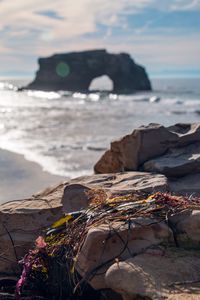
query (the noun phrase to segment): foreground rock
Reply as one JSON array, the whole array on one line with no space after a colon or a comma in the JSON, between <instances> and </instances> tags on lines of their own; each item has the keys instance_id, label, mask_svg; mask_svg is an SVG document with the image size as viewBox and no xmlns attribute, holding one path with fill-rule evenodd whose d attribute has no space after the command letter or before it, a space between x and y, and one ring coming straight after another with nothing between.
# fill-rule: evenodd
<instances>
[{"instance_id":1,"label":"foreground rock","mask_svg":"<svg viewBox=\"0 0 200 300\"><path fill-rule=\"evenodd\" d=\"M191 144L196 142L200 142L200 123L194 123L192 124L178 124L173 126L167 127L157 124L151 124L147 126L142 126L139 128L134 130L132 134L124 136L121 140L117 141L111 143L111 147L102 157L96 164L94 167L95 173L109 173L125 171L136 171L141 167L143 163L151 159L162 155L171 148L180 147Z\"/></svg>"},{"instance_id":2,"label":"foreground rock","mask_svg":"<svg viewBox=\"0 0 200 300\"><path fill-rule=\"evenodd\" d=\"M43 192L28 199L17 201L13 201L0 205L0 234L1 238L0 249L0 253L2 253L0 267L0 272L11 274L19 272L18 261L26 254L29 249L33 247L35 238L42 233L42 231L62 216L63 212L69 212L79 210L88 206L90 195L86 192L93 190L104 188L108 195L123 194L136 192L141 193L150 193L156 191L168 191L167 179L162 175L152 175L148 173L131 172L129 173L119 174L97 175L81 177L59 185L57 187L47 189Z\"/></svg>"},{"instance_id":3,"label":"foreground rock","mask_svg":"<svg viewBox=\"0 0 200 300\"><path fill-rule=\"evenodd\" d=\"M103 289L110 288L122 295L124 300L133 299L138 295L152 299L163 299L163 297L169 297L170 293L176 293L175 285L180 282L184 285L199 282L200 280L200 256L199 252L200 248L200 210L183 209L180 213L169 213L169 218L168 222L145 217L130 218L129 222L117 221L111 219L109 222L89 229L83 245L77 258L75 267L81 276L89 281L92 287L96 289ZM200 295L200 286L197 294Z\"/></svg>"},{"instance_id":4,"label":"foreground rock","mask_svg":"<svg viewBox=\"0 0 200 300\"><path fill-rule=\"evenodd\" d=\"M200 167L199 163L200 151L200 122L189 124L177 124L173 126L167 127L157 124L152 124L135 129L132 134L125 136L121 140L113 142L111 144L110 150L107 150L94 167L95 173L108 173L128 171L137 171L142 170L146 172L161 173L168 177L170 184L170 190L179 194L189 194L194 193L194 195L199 196L200 195L199 174Z\"/></svg>"},{"instance_id":5,"label":"foreground rock","mask_svg":"<svg viewBox=\"0 0 200 300\"><path fill-rule=\"evenodd\" d=\"M137 299L137 296L148 297L148 299L178 299L197 300L200 296L200 284L195 289L192 285L200 280L200 257L197 252L175 251L166 251L165 255L142 254L118 263L113 264L107 271L105 277L107 287L112 289L121 294L124 300L128 300Z\"/></svg>"},{"instance_id":6,"label":"foreground rock","mask_svg":"<svg viewBox=\"0 0 200 300\"><path fill-rule=\"evenodd\" d=\"M151 85L145 70L142 66L136 64L129 55L125 53L115 54L108 53L106 50L90 50L92 51L74 52L62 54L56 54L50 57L39 59L39 67L35 80L26 87L26 89L49 90L64 90L88 92L90 84L94 78L106 75L113 81L113 92L118 93L129 93L142 90L151 90Z\"/></svg>"},{"instance_id":7,"label":"foreground rock","mask_svg":"<svg viewBox=\"0 0 200 300\"><path fill-rule=\"evenodd\" d=\"M153 188L148 186L148 181L152 177L164 191L167 187L166 177L145 173L143 179L148 194L153 193L151 197L145 197L145 190L142 186L141 172L129 172L131 173L117 174L97 175L79 178L67 183L61 184L57 187L43 192L28 200L11 202L1 206L0 214L1 228L1 255L0 273L5 276L5 272L9 275L18 274L17 260L24 256L33 245L35 238L39 235L65 212L71 211L77 208L86 208L91 201L95 201L90 207L76 217L72 223L67 223L67 228L61 224L62 228L55 227L58 233L53 240L43 240L43 244L38 245L35 264L33 269L37 267L38 254L45 259L48 254L48 265L52 271L55 266L57 274L59 270L70 273L65 279L71 274L71 267L78 272L83 281L99 292L109 289L117 293L119 297L109 293L107 299L116 299L131 300L138 296L150 299L179 299L179 295L186 299L196 299L195 294L200 295L200 286L193 293L192 284L200 281L200 258L199 254L200 244L200 222L199 199L192 200L181 197L174 197L169 194L159 192L155 194ZM63 238L63 233L67 237L66 242ZM60 281L54 278L55 285ZM100 194L103 187L105 195ZM41 270L42 259L38 268ZM58 266L53 264L58 260ZM60 289L56 289L56 296ZM141 187L142 193L137 190ZM50 248L55 244L55 249ZM66 265L61 263L66 260ZM68 287L65 281L64 286ZM47 249L52 249L49 253ZM53 284L51 290L53 294Z\"/></svg>"},{"instance_id":8,"label":"foreground rock","mask_svg":"<svg viewBox=\"0 0 200 300\"><path fill-rule=\"evenodd\" d=\"M102 225L98 227L91 228L88 233L80 253L77 259L76 268L80 275L86 278L88 273L90 276L88 280L94 289L104 289L108 286L105 281L105 273L109 266L113 261L116 258L121 261L141 253L146 249L160 244L164 244L168 245L173 239L171 229L163 222L158 224L157 220L138 218L131 220L130 223L125 224L121 222L106 225ZM103 266L105 267L98 267Z\"/></svg>"},{"instance_id":9,"label":"foreground rock","mask_svg":"<svg viewBox=\"0 0 200 300\"><path fill-rule=\"evenodd\" d=\"M1 237L0 250L2 254L0 266L0 272L11 274L19 272L17 260L21 259L30 248L32 248L35 238L42 233L43 229L49 227L53 222L61 217L64 212L70 212L79 210L87 207L91 198L90 192L94 192L102 188L108 197L119 195L136 194L144 196L158 191L166 192L171 191L175 191L177 186L177 182L170 182L163 174L154 174L143 172L126 172L117 174L103 174L81 177L59 185L54 188L50 188L39 194L32 197L33 198L17 201L11 201L0 206L0 233ZM184 181L181 188L188 189ZM198 182L196 179L196 190L199 190Z\"/></svg>"},{"instance_id":10,"label":"foreground rock","mask_svg":"<svg viewBox=\"0 0 200 300\"><path fill-rule=\"evenodd\" d=\"M67 224L67 232L64 223L61 228L69 239L68 247L64 244L64 250L68 249L68 255L64 254L64 258L72 260L68 266L70 270L75 269L85 282L89 283L93 289L100 290L110 289L119 294L119 299L128 300L137 299L137 296L149 299L198 299L200 295L200 251L200 198L191 198L200 194L199 173L200 122L193 124L180 124L166 128L160 125L152 125L135 130L132 135L126 136L121 141L112 143L111 148L96 165L97 170L118 171L124 171L119 173L115 172L81 177L46 190L28 199L6 203L0 206L0 234L1 238L0 249L0 276L19 274L18 262L34 245L34 240L48 227L66 213L84 209L93 201L89 208L79 213L77 217ZM188 194L191 197L174 197L165 192ZM43 245L40 252L44 256L46 242L43 238ZM118 296L110 296L105 299L117 299ZM146 168L154 173L143 172ZM66 272L66 265L64 265L63 271ZM57 226L52 229L57 231ZM63 242L63 236L61 231L61 237Z\"/></svg>"}]
</instances>

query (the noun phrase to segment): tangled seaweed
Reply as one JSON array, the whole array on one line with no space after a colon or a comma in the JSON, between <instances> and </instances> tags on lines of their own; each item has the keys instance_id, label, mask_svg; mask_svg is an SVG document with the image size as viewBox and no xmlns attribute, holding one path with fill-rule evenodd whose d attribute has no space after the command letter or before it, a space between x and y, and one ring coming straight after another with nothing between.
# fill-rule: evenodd
<instances>
[{"instance_id":1,"label":"tangled seaweed","mask_svg":"<svg viewBox=\"0 0 200 300\"><path fill-rule=\"evenodd\" d=\"M158 220L158 222L163 220L168 221L169 216L187 209L200 209L200 198L175 196L165 193L156 193L143 200L135 194L112 197L109 198L103 190L97 190L88 195L90 198L90 204L88 208L81 211L68 214L57 221L45 232L44 236L40 236L36 239L35 248L26 255L21 262L23 266L22 274L16 286L16 299L20 300L23 295L32 295L35 293L47 299L78 299L78 296L84 288L84 284L89 280L102 265L91 272L87 278L80 278L75 269L76 261L86 237L89 229L104 224L111 224L117 221L126 222L138 217L146 217ZM116 258L117 257L113 257L113 262Z\"/></svg>"}]
</instances>

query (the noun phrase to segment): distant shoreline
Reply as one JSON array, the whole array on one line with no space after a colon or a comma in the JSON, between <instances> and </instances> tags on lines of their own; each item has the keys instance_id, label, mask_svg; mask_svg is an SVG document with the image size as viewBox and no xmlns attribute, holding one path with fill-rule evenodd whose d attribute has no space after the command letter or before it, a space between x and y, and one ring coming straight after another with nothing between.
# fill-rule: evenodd
<instances>
[{"instance_id":1,"label":"distant shoreline","mask_svg":"<svg viewBox=\"0 0 200 300\"><path fill-rule=\"evenodd\" d=\"M23 155L17 154L13 152L5 150L0 149L0 205L8 201L9 201L27 198L31 197L31 195L36 193L44 189L48 186L52 186L56 185L64 180L64 177L53 175L47 172L43 171L41 166L37 163L26 160Z\"/></svg>"}]
</instances>

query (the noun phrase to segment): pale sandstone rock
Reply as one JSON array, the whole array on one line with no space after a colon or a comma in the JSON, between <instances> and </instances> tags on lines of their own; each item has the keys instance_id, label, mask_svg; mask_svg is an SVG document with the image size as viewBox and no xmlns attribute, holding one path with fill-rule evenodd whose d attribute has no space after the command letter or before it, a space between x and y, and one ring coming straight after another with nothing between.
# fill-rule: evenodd
<instances>
[{"instance_id":1,"label":"pale sandstone rock","mask_svg":"<svg viewBox=\"0 0 200 300\"><path fill-rule=\"evenodd\" d=\"M131 256L142 252L149 247L153 245L158 245L162 243L169 244L172 240L172 233L168 226L163 222L155 224L156 220L138 218L132 220L131 224L120 223L114 222L113 224L103 225L89 229L88 233L77 259L75 267L79 274L88 280L94 289L99 289L106 288L104 277L106 270L115 258L122 260L126 259Z\"/></svg>"},{"instance_id":2,"label":"pale sandstone rock","mask_svg":"<svg viewBox=\"0 0 200 300\"><path fill-rule=\"evenodd\" d=\"M192 124L179 124L169 127L165 127L158 124L149 124L147 127L143 126L139 128L134 130L132 134L124 136L121 140L113 142L111 144L110 150L106 151L105 153L96 164L94 167L95 173L108 173L126 171L131 171L138 170L139 166L146 161L155 157L163 155L168 149L176 147L180 147L196 142L200 141L200 123L194 123Z\"/></svg>"},{"instance_id":3,"label":"pale sandstone rock","mask_svg":"<svg viewBox=\"0 0 200 300\"><path fill-rule=\"evenodd\" d=\"M147 161L143 166L144 171L164 174L169 177L179 177L200 172L200 143L196 143L191 145L180 148L174 148L170 149L167 153L159 157Z\"/></svg>"},{"instance_id":4,"label":"pale sandstone rock","mask_svg":"<svg viewBox=\"0 0 200 300\"><path fill-rule=\"evenodd\" d=\"M83 208L87 207L90 197L86 194L92 189L104 189L109 196L115 195L119 195L128 194L135 192L142 193L153 193L159 191L165 192L169 190L167 178L163 175L159 174L154 174L143 172L123 172L125 173L107 174L102 174L90 176L86 176L71 180L66 186L64 190L63 198L62 199L63 211L67 212L79 210Z\"/></svg>"},{"instance_id":5,"label":"pale sandstone rock","mask_svg":"<svg viewBox=\"0 0 200 300\"><path fill-rule=\"evenodd\" d=\"M87 207L89 203L89 195L87 195L88 191L90 191L90 188L83 183L73 183L71 184L67 184L67 185L64 190L64 192L62 198L62 203L63 207L62 208L63 212L69 212L78 211L82 209Z\"/></svg>"},{"instance_id":6,"label":"pale sandstone rock","mask_svg":"<svg viewBox=\"0 0 200 300\"><path fill-rule=\"evenodd\" d=\"M191 283L200 280L200 257L198 252L185 252L178 250L180 251L168 252L162 256L158 256L146 254L142 254L118 263L113 264L107 271L105 276L105 280L107 287L112 289L123 296L123 300L130 300L137 299L137 295L148 297L153 300L171 299L199 299L200 295L200 286L196 290L190 291ZM180 283L190 282L190 286L186 284L178 285L176 284L182 282Z\"/></svg>"},{"instance_id":7,"label":"pale sandstone rock","mask_svg":"<svg viewBox=\"0 0 200 300\"><path fill-rule=\"evenodd\" d=\"M177 238L180 243L184 246L188 248L197 246L196 247L200 249L200 210L185 210L185 211L170 217L170 221L176 229Z\"/></svg>"}]
</instances>

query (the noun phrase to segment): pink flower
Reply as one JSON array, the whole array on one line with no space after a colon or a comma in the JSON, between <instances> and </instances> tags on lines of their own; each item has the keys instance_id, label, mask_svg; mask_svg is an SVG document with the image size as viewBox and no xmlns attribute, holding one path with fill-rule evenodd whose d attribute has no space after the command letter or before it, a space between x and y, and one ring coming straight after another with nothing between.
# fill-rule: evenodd
<instances>
[{"instance_id":1,"label":"pink flower","mask_svg":"<svg viewBox=\"0 0 200 300\"><path fill-rule=\"evenodd\" d=\"M15 296L16 300L22 299L21 298L21 291L23 286L26 281L31 270L32 263L29 257L29 255L26 255L23 260L23 269L22 274L16 285L16 291Z\"/></svg>"},{"instance_id":2,"label":"pink flower","mask_svg":"<svg viewBox=\"0 0 200 300\"><path fill-rule=\"evenodd\" d=\"M41 236L39 236L36 240L35 242L36 246L38 249L42 249L46 247L47 244L46 243L43 237Z\"/></svg>"}]
</instances>

